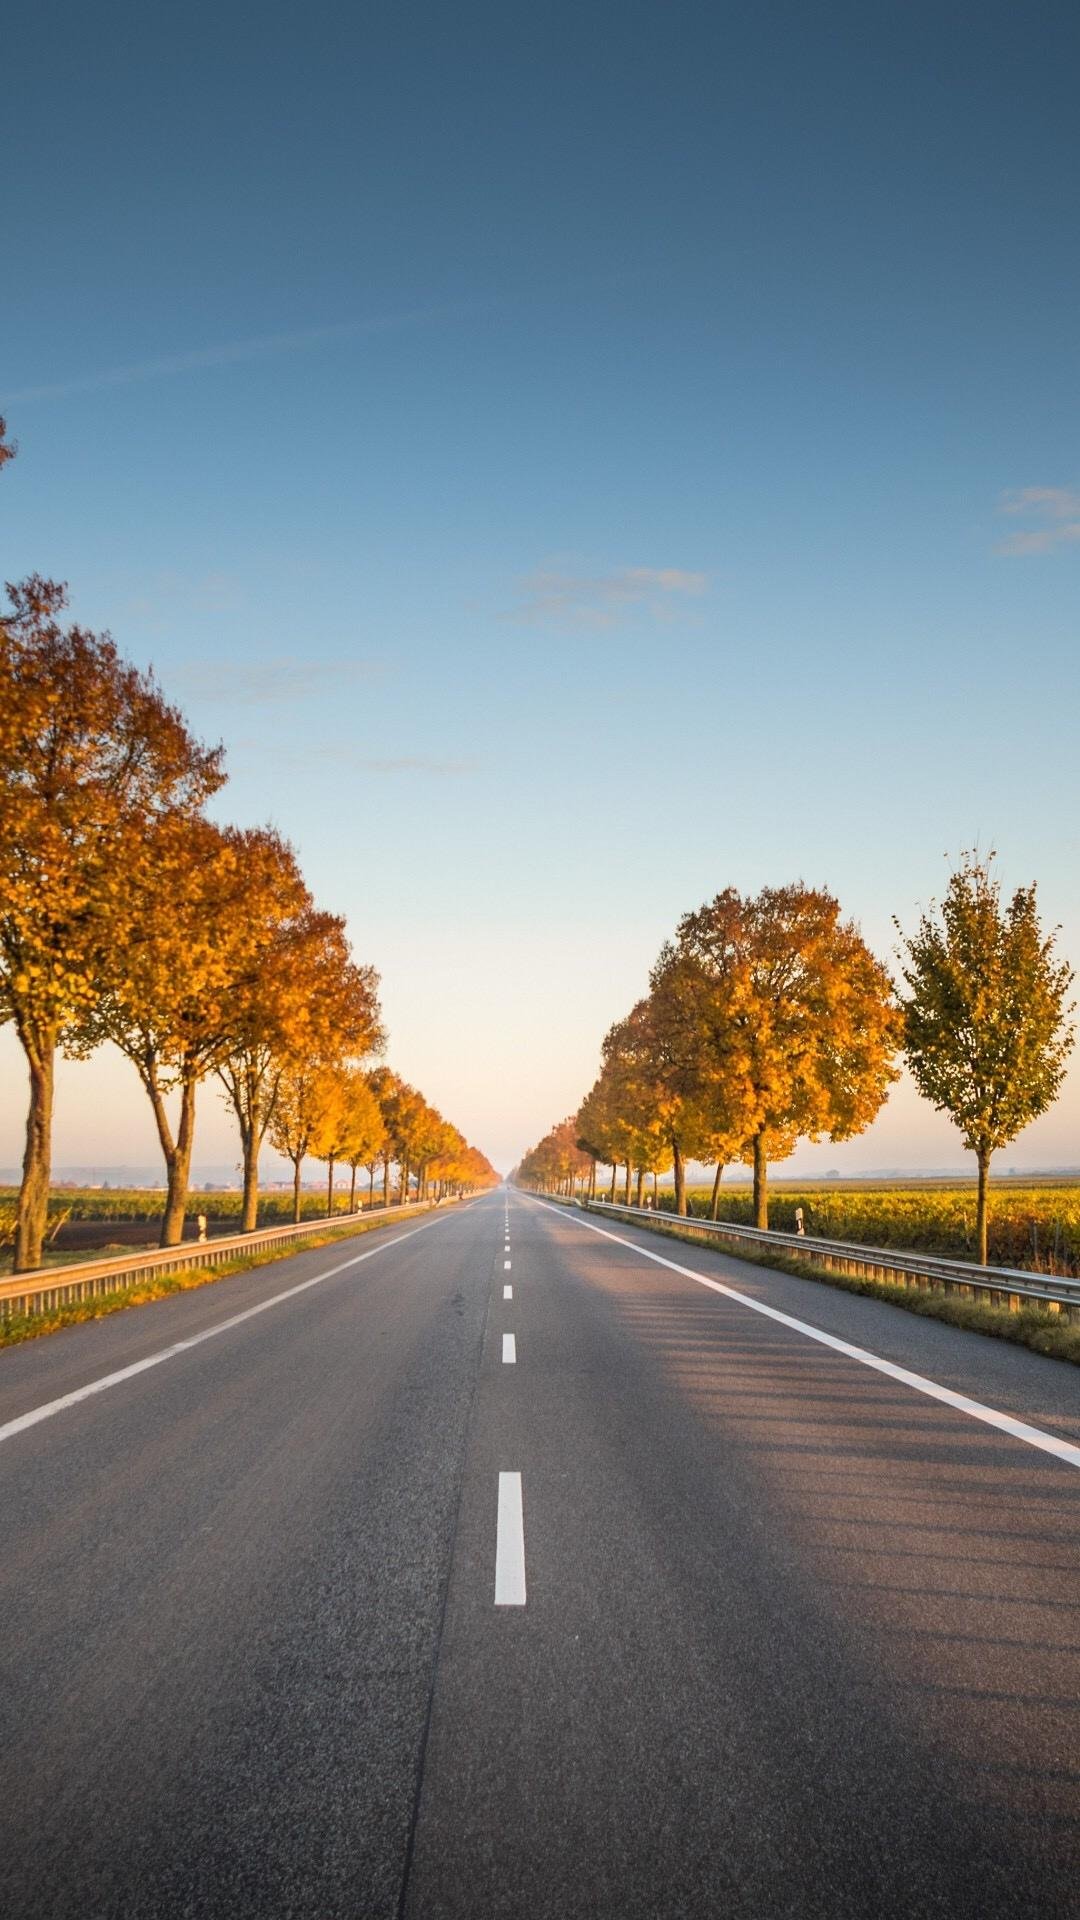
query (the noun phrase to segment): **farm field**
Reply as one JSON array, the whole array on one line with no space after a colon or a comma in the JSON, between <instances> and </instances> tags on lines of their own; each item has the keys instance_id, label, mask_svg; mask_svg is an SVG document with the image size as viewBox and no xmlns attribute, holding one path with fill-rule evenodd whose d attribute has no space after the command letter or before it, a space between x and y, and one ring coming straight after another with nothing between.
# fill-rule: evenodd
<instances>
[{"instance_id":1,"label":"farm field","mask_svg":"<svg viewBox=\"0 0 1080 1920\"><path fill-rule=\"evenodd\" d=\"M769 1225L779 1231L795 1231L795 1207L802 1205L806 1233L870 1245L962 1258L975 1258L975 1182L923 1182L771 1183ZM1026 1182L1006 1178L992 1183L989 1202L989 1257L992 1264L1070 1275L1080 1274L1080 1179ZM753 1224L751 1187L734 1184L720 1190L719 1218L737 1223ZM712 1185L689 1188L689 1203L694 1214L708 1215ZM673 1193L661 1189L659 1205L671 1209Z\"/></svg>"},{"instance_id":2,"label":"farm field","mask_svg":"<svg viewBox=\"0 0 1080 1920\"><path fill-rule=\"evenodd\" d=\"M124 1252L156 1243L163 1211L164 1191L151 1189L59 1188L50 1195L45 1260L49 1265L107 1251ZM206 1213L210 1237L238 1231L243 1194L238 1190L192 1191L184 1239L197 1238L196 1215ZM9 1270L18 1196L15 1187L0 1187L0 1274ZM258 1226L286 1224L293 1218L292 1190L267 1192L259 1198ZM301 1218L314 1219L326 1216L325 1188L301 1193ZM334 1214L349 1214L348 1178L335 1193ZM357 1192L358 1203L367 1203L367 1183L365 1178ZM381 1201L381 1186L376 1186L375 1203Z\"/></svg>"}]
</instances>

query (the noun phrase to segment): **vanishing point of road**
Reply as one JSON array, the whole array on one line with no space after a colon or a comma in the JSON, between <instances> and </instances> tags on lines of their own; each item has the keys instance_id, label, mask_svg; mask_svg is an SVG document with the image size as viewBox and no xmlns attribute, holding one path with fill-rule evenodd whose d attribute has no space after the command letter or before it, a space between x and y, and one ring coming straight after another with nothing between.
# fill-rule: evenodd
<instances>
[{"instance_id":1,"label":"vanishing point of road","mask_svg":"<svg viewBox=\"0 0 1080 1920\"><path fill-rule=\"evenodd\" d=\"M503 1192L1 1353L0 1909L14 1920L248 1920L248 1916L435 1920L685 1916L873 1920L873 1916L1071 1917L1080 1912L1080 1371L1020 1350L630 1227Z\"/></svg>"}]
</instances>

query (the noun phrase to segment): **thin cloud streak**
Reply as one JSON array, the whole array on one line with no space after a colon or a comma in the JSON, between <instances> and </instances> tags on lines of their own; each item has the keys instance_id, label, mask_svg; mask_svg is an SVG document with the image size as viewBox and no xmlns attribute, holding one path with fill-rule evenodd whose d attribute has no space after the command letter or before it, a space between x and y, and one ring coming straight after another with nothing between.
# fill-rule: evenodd
<instances>
[{"instance_id":1,"label":"thin cloud streak","mask_svg":"<svg viewBox=\"0 0 1080 1920\"><path fill-rule=\"evenodd\" d=\"M481 763L476 759L432 756L421 754L373 756L358 753L347 747L331 745L291 752L279 756L282 763L297 768L314 769L331 766L335 769L384 777L415 774L444 779L464 778L481 771Z\"/></svg>"},{"instance_id":2,"label":"thin cloud streak","mask_svg":"<svg viewBox=\"0 0 1080 1920\"><path fill-rule=\"evenodd\" d=\"M380 679L388 669L384 660L314 659L271 658L262 661L232 662L203 658L191 659L170 672L169 678L187 698L260 706L297 701L329 687L347 689L358 682Z\"/></svg>"},{"instance_id":3,"label":"thin cloud streak","mask_svg":"<svg viewBox=\"0 0 1080 1920\"><path fill-rule=\"evenodd\" d=\"M35 384L0 396L4 406L23 405L36 401L64 398L165 377L306 351L324 345L434 324L516 310L524 304L519 297L505 294L437 303L362 320L350 320L260 336L152 358L57 381ZM648 268L584 276L571 287L561 283L560 295L573 291L585 294L621 289L651 278Z\"/></svg>"},{"instance_id":4,"label":"thin cloud streak","mask_svg":"<svg viewBox=\"0 0 1080 1920\"><path fill-rule=\"evenodd\" d=\"M639 610L660 621L672 617L674 603L680 598L699 597L707 591L708 575L681 569L636 566L620 569L604 576L575 576L551 570L541 570L521 580L522 602L508 617L529 624L544 622L599 628L609 627L631 610Z\"/></svg>"},{"instance_id":5,"label":"thin cloud streak","mask_svg":"<svg viewBox=\"0 0 1080 1920\"><path fill-rule=\"evenodd\" d=\"M1066 488L1031 487L1007 491L999 500L999 512L1006 515L1025 518L1038 523L1008 536L997 545L996 551L1004 555L1021 556L1047 553L1061 547L1080 543L1080 491Z\"/></svg>"},{"instance_id":6,"label":"thin cloud streak","mask_svg":"<svg viewBox=\"0 0 1080 1920\"><path fill-rule=\"evenodd\" d=\"M442 759L421 755L382 758L374 757L357 757L350 762L357 770L383 775L412 772L416 772L449 778L456 778L472 774L478 770L479 762L465 759Z\"/></svg>"},{"instance_id":7,"label":"thin cloud streak","mask_svg":"<svg viewBox=\"0 0 1080 1920\"><path fill-rule=\"evenodd\" d=\"M27 387L4 396L4 405L9 408L38 401L62 399L170 376L254 362L314 349L323 345L378 336L448 319L457 319L486 310L489 303L465 302L420 308L362 321L349 321L250 338L164 356L54 382Z\"/></svg>"}]
</instances>

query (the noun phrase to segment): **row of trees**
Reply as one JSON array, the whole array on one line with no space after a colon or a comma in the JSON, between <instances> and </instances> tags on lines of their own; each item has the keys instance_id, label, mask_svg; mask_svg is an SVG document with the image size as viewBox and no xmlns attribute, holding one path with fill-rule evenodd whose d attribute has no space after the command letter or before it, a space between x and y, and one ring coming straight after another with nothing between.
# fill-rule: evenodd
<instances>
[{"instance_id":1,"label":"row of trees","mask_svg":"<svg viewBox=\"0 0 1080 1920\"><path fill-rule=\"evenodd\" d=\"M334 1162L382 1163L387 1194L390 1164L397 1162L403 1199L411 1171L462 1187L495 1178L489 1166L421 1097L384 1068L365 1076L360 1063L384 1047L375 971L352 958L343 919L316 907L292 849L273 829L220 826L204 810L225 781L221 748L201 744L153 680L122 659L110 638L65 621L66 589L36 575L8 588L9 608L0 615L0 1022L12 1021L28 1065L30 1094L15 1250L16 1272L39 1266L47 1212L56 1058L62 1052L79 1058L109 1040L131 1060L151 1105L167 1173L162 1245L180 1241L187 1202L198 1086L216 1075L236 1116L242 1144L245 1230L255 1227L259 1153L268 1132L299 1173L305 1151L321 1155ZM0 466L14 452L0 420Z\"/></svg>"},{"instance_id":2,"label":"row of trees","mask_svg":"<svg viewBox=\"0 0 1080 1920\"><path fill-rule=\"evenodd\" d=\"M573 1194L580 1184L595 1193L597 1164L610 1166L612 1200L621 1168L628 1202L634 1177L639 1205L646 1175L673 1175L676 1212L686 1214L686 1162L715 1166L711 1214L716 1218L722 1172L732 1162L753 1166L755 1223L768 1227L768 1165L791 1154L799 1138L845 1140L863 1131L880 1111L903 1055L921 1092L954 1120L978 1164L978 1258L986 1262L987 1183L992 1155L1057 1098L1072 1040L1068 997L1073 975L1040 925L1033 885L1004 904L988 858L971 854L951 877L940 911L931 910L901 947L901 986L897 986L830 893L795 884L744 898L731 888L682 920L651 973L649 994L610 1030L603 1044L600 1075L576 1114L558 1125L525 1156L514 1177L524 1186Z\"/></svg>"},{"instance_id":3,"label":"row of trees","mask_svg":"<svg viewBox=\"0 0 1080 1920\"><path fill-rule=\"evenodd\" d=\"M301 1172L306 1157L326 1160L328 1172L327 1212L333 1211L335 1167L350 1169L350 1206L354 1211L359 1170L367 1172L369 1202L373 1201L376 1173L381 1173L383 1203L391 1204L391 1170L396 1167L399 1200L433 1198L495 1184L498 1177L487 1159L415 1089L384 1065L365 1072L352 1063L332 1064L314 1057L286 1066L278 1079L269 1125L271 1144L292 1163L294 1178L294 1219L300 1219Z\"/></svg>"}]
</instances>

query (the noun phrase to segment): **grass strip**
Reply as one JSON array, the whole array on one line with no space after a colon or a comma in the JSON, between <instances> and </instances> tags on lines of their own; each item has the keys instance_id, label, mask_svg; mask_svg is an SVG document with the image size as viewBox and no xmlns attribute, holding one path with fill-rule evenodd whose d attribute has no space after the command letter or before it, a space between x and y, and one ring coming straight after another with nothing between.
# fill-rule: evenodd
<instances>
[{"instance_id":1,"label":"grass strip","mask_svg":"<svg viewBox=\"0 0 1080 1920\"><path fill-rule=\"evenodd\" d=\"M0 1322L0 1348L11 1346L134 1307L164 1299L302 1253L399 1223L383 1219L335 1229L248 1255L241 1254L214 1267L190 1267L139 1280L123 1288L37 1312L16 1314Z\"/></svg>"},{"instance_id":2,"label":"grass strip","mask_svg":"<svg viewBox=\"0 0 1080 1920\"><path fill-rule=\"evenodd\" d=\"M1016 1312L937 1289L906 1286L833 1271L802 1259L750 1249L735 1251L692 1228L665 1225L650 1229L696 1246L724 1252L741 1261L816 1281L846 1292L871 1297L952 1326L1024 1346L1043 1355L1080 1365L1080 1327L1071 1323L1066 1314L1036 1303L1024 1304Z\"/></svg>"}]
</instances>

